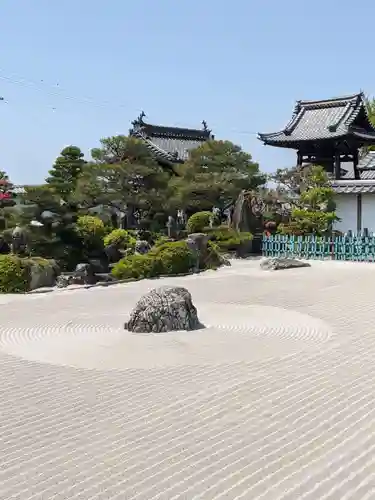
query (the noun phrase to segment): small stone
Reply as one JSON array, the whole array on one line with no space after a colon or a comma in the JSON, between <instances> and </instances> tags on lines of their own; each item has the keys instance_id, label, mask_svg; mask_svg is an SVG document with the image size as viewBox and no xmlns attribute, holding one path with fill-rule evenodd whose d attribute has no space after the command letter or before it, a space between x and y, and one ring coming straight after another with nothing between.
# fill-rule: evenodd
<instances>
[{"instance_id":1,"label":"small stone","mask_svg":"<svg viewBox=\"0 0 375 500\"><path fill-rule=\"evenodd\" d=\"M62 275L61 275L57 277L56 282L56 287L59 288L65 288L69 286L70 284L70 276Z\"/></svg>"},{"instance_id":2,"label":"small stone","mask_svg":"<svg viewBox=\"0 0 375 500\"><path fill-rule=\"evenodd\" d=\"M165 286L153 290L145 295L139 300L131 314L130 319L125 325L125 329L133 332L142 333L155 332L153 333L183 330L194 330L203 327L198 320L197 311L192 302L191 294L184 287L173 287Z\"/></svg>"},{"instance_id":3,"label":"small stone","mask_svg":"<svg viewBox=\"0 0 375 500\"><path fill-rule=\"evenodd\" d=\"M299 260L292 258L270 257L272 258L266 258L261 260L260 265L261 269L266 270L282 270L287 269L307 267L311 267L309 263Z\"/></svg>"},{"instance_id":4,"label":"small stone","mask_svg":"<svg viewBox=\"0 0 375 500\"><path fill-rule=\"evenodd\" d=\"M137 240L135 246L135 252L136 254L140 254L142 255L147 253L150 249L150 244L145 240Z\"/></svg>"}]
</instances>

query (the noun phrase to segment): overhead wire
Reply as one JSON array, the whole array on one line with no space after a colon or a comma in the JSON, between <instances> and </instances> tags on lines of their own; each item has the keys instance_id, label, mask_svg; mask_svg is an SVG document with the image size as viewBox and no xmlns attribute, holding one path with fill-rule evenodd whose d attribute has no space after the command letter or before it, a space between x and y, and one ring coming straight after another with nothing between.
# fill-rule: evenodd
<instances>
[{"instance_id":1,"label":"overhead wire","mask_svg":"<svg viewBox=\"0 0 375 500\"><path fill-rule=\"evenodd\" d=\"M89 105L94 107L124 109L129 109L129 105L122 103L114 103L110 101L100 101L87 97L78 97L65 92L58 82L54 85L46 84L43 79L37 81L18 76L19 77L11 77L1 73L2 70L0 68L0 79L11 84L32 88L35 90L43 92L47 95L57 97L78 103ZM227 132L233 133L241 135L257 136L259 132L255 132L246 130L230 129L226 128ZM186 123L175 122L169 126L177 126L187 127ZM10 101L8 101L6 95L1 95L0 100L10 105ZM140 108L132 108L132 111L140 113L144 111ZM209 125L213 129L220 129L213 124ZM54 106L49 109L58 110L58 106Z\"/></svg>"}]
</instances>

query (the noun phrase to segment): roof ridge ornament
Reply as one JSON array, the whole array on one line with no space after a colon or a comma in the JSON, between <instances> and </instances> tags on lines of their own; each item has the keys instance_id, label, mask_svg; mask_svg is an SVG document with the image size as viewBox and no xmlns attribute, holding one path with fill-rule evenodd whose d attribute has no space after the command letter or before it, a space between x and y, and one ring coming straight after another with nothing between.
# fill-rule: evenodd
<instances>
[{"instance_id":1,"label":"roof ridge ornament","mask_svg":"<svg viewBox=\"0 0 375 500\"><path fill-rule=\"evenodd\" d=\"M131 122L134 127L140 127L144 125L146 125L145 124L144 120L143 120L146 116L145 112L142 110L140 114L137 118L137 119Z\"/></svg>"}]
</instances>

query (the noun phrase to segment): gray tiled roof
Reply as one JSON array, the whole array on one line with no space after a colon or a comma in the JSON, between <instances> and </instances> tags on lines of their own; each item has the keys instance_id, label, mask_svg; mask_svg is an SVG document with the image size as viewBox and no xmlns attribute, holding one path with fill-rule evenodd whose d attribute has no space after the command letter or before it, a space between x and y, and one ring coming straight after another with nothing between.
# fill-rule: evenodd
<instances>
[{"instance_id":1,"label":"gray tiled roof","mask_svg":"<svg viewBox=\"0 0 375 500\"><path fill-rule=\"evenodd\" d=\"M297 147L302 142L323 140L351 135L361 139L365 143L370 142L375 143L375 129L371 124L368 118L363 94L361 93L345 97L318 101L297 101L292 119L282 131L274 133L264 134L258 134L258 138L266 144L284 147Z\"/></svg>"},{"instance_id":2,"label":"gray tiled roof","mask_svg":"<svg viewBox=\"0 0 375 500\"><path fill-rule=\"evenodd\" d=\"M214 138L210 130L205 127L202 129L193 129L174 127L169 127L149 124L144 122L142 116L132 123L134 128L130 130L130 135L137 137L145 142L152 153L159 159L172 163L183 162L187 160L189 155L189 151L198 147L204 142Z\"/></svg>"},{"instance_id":3,"label":"gray tiled roof","mask_svg":"<svg viewBox=\"0 0 375 500\"><path fill-rule=\"evenodd\" d=\"M337 194L349 194L370 193L375 193L375 181L366 181L350 180L352 181L339 180L332 183L332 187Z\"/></svg>"}]
</instances>

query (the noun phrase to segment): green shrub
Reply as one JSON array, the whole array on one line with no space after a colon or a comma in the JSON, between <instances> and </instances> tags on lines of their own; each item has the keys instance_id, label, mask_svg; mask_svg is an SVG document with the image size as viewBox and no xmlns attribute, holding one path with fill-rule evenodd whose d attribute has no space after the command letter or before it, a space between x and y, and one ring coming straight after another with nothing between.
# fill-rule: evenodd
<instances>
[{"instance_id":1,"label":"green shrub","mask_svg":"<svg viewBox=\"0 0 375 500\"><path fill-rule=\"evenodd\" d=\"M78 217L76 224L76 231L85 243L93 243L97 242L102 239L105 234L105 227L103 221L99 218L94 216L87 215Z\"/></svg>"},{"instance_id":2,"label":"green shrub","mask_svg":"<svg viewBox=\"0 0 375 500\"><path fill-rule=\"evenodd\" d=\"M158 246L153 247L148 254L142 255L130 255L119 261L112 269L112 275L118 279L139 279L150 278L162 275L183 274L188 273L194 265L194 256L188 247L186 242L180 241L174 242L164 243Z\"/></svg>"},{"instance_id":3,"label":"green shrub","mask_svg":"<svg viewBox=\"0 0 375 500\"><path fill-rule=\"evenodd\" d=\"M212 228L214 229L207 228L206 231L209 235L210 241L215 242L220 250L223 252L227 252L238 251L241 246L245 245L250 242L253 238L253 234L246 232L238 232L232 229L224 227L220 227L218 228Z\"/></svg>"},{"instance_id":4,"label":"green shrub","mask_svg":"<svg viewBox=\"0 0 375 500\"><path fill-rule=\"evenodd\" d=\"M159 259L162 267L162 274L168 275L188 273L194 265L194 261L195 257L185 241L176 241L174 242L169 242L153 247L147 255L151 258L153 257Z\"/></svg>"},{"instance_id":5,"label":"green shrub","mask_svg":"<svg viewBox=\"0 0 375 500\"><path fill-rule=\"evenodd\" d=\"M129 232L123 229L115 229L108 234L104 238L104 245L107 246L113 244L117 245L121 249L133 248L135 246L136 240Z\"/></svg>"},{"instance_id":6,"label":"green shrub","mask_svg":"<svg viewBox=\"0 0 375 500\"><path fill-rule=\"evenodd\" d=\"M208 211L201 211L203 212L198 212L192 215L188 220L187 225L187 229L188 233L192 233L201 232L209 225L211 217L212 217L212 213Z\"/></svg>"},{"instance_id":7,"label":"green shrub","mask_svg":"<svg viewBox=\"0 0 375 500\"><path fill-rule=\"evenodd\" d=\"M28 291L29 273L29 268L26 259L22 259L14 255L0 255L0 293L20 293Z\"/></svg>"},{"instance_id":8,"label":"green shrub","mask_svg":"<svg viewBox=\"0 0 375 500\"><path fill-rule=\"evenodd\" d=\"M148 254L142 255L137 254L128 256L122 259L117 263L115 265L112 270L112 275L117 279L140 279L151 278L162 274L162 268L158 259L154 257L150 257Z\"/></svg>"},{"instance_id":9,"label":"green shrub","mask_svg":"<svg viewBox=\"0 0 375 500\"><path fill-rule=\"evenodd\" d=\"M208 241L207 249L207 253L205 257L204 256L203 267L205 269L216 269L220 267L223 263L223 258L221 257L219 248L217 244L211 241Z\"/></svg>"},{"instance_id":10,"label":"green shrub","mask_svg":"<svg viewBox=\"0 0 375 500\"><path fill-rule=\"evenodd\" d=\"M162 235L160 236L155 241L154 247L155 246L160 246L166 244L164 243L169 243L175 241L170 238L166 236Z\"/></svg>"},{"instance_id":11,"label":"green shrub","mask_svg":"<svg viewBox=\"0 0 375 500\"><path fill-rule=\"evenodd\" d=\"M39 257L22 258L17 255L10 254L6 255L0 255L0 293L23 293L30 290L30 284L33 282L32 277L33 276L35 287L35 278L40 273L42 273L41 278L37 278L37 283L42 282L43 284L43 272L52 267L55 276L59 275L59 267L55 261L46 259ZM32 268L34 268L34 272L30 273ZM44 286L42 283L40 286Z\"/></svg>"}]
</instances>

